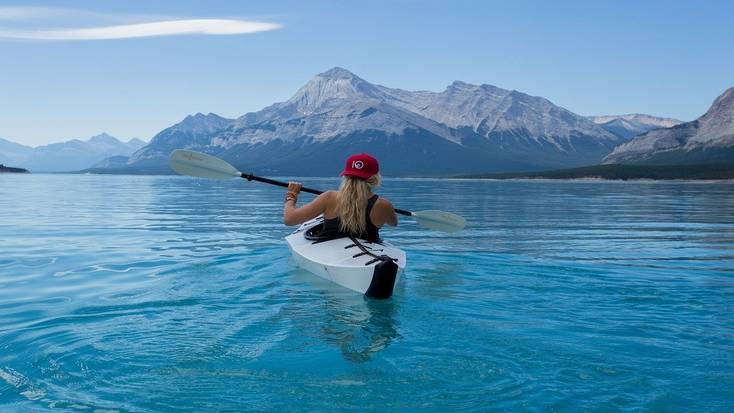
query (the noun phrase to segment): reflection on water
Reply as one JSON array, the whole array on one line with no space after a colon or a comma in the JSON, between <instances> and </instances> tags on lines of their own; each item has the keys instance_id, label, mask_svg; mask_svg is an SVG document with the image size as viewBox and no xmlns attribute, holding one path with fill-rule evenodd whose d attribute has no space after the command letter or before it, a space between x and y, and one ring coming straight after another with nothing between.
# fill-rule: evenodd
<instances>
[{"instance_id":1,"label":"reflection on water","mask_svg":"<svg viewBox=\"0 0 734 413\"><path fill-rule=\"evenodd\" d=\"M406 250L409 264L392 300L369 300L294 267L282 238L290 231L281 224L282 189L241 181L212 181L170 177L35 175L0 177L0 411L301 411L320 411L653 410L727 411L734 402L734 389L726 385L734 375L734 307L734 184L666 182L519 182L386 179L381 193L405 210L444 209L465 216L468 229L452 235L425 231L404 218L397 229L386 229L383 235ZM336 187L337 179L303 179L309 187Z\"/></svg>"},{"instance_id":2,"label":"reflection on water","mask_svg":"<svg viewBox=\"0 0 734 413\"><path fill-rule=\"evenodd\" d=\"M293 280L306 284L319 291L317 305L314 309L316 316L321 318L318 337L325 342L340 349L344 358L351 362L360 363L370 361L372 355L388 347L393 341L401 338L396 317L396 308L399 304L394 300L380 300L370 299L322 279L300 269L295 269L291 274ZM303 325L304 330L308 329L309 325Z\"/></svg>"},{"instance_id":3,"label":"reflection on water","mask_svg":"<svg viewBox=\"0 0 734 413\"><path fill-rule=\"evenodd\" d=\"M340 347L343 357L352 362L365 362L370 360L372 354L387 348L393 340L400 338L395 319L395 302L388 300L378 300L363 298L363 305L345 312L339 301L330 301L326 306L329 319L322 330L325 339Z\"/></svg>"}]
</instances>

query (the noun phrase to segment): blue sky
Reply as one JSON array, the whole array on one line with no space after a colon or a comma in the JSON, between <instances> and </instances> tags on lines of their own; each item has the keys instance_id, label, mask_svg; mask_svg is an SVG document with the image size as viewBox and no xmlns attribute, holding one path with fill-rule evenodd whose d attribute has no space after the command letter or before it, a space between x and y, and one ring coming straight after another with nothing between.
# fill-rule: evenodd
<instances>
[{"instance_id":1,"label":"blue sky","mask_svg":"<svg viewBox=\"0 0 734 413\"><path fill-rule=\"evenodd\" d=\"M581 115L639 112L691 120L701 115L719 93L734 85L734 1L444 1L434 0L312 1L175 1L48 1L0 2L0 137L33 146L78 137L88 137L103 131L124 139L135 137L147 139L191 113L202 112L234 117L286 99L315 74L334 66L345 67L371 82L412 90L441 90L454 80L490 84L544 97ZM211 34L201 33L223 27L227 33ZM143 37L119 39L133 32Z\"/></svg>"}]
</instances>

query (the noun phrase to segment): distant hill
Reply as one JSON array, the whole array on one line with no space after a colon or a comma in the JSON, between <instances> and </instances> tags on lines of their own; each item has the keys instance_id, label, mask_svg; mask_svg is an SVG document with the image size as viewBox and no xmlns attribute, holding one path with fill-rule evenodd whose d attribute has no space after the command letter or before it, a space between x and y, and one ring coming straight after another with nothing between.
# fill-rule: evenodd
<instances>
[{"instance_id":1,"label":"distant hill","mask_svg":"<svg viewBox=\"0 0 734 413\"><path fill-rule=\"evenodd\" d=\"M22 167L34 172L70 172L90 167L108 157L120 155L129 156L136 150L144 146L147 143L139 139L133 139L127 142L123 142L103 132L86 140L75 139L64 142L40 146L34 148L4 140L0 140L0 163L11 164Z\"/></svg>"},{"instance_id":2,"label":"distant hill","mask_svg":"<svg viewBox=\"0 0 734 413\"><path fill-rule=\"evenodd\" d=\"M21 168L10 167L0 164L0 173L29 173L29 171L25 169Z\"/></svg>"},{"instance_id":3,"label":"distant hill","mask_svg":"<svg viewBox=\"0 0 734 413\"><path fill-rule=\"evenodd\" d=\"M111 169L124 168L129 160L129 156L120 155L114 156L106 158L99 162L93 165L89 168L90 170L97 169Z\"/></svg>"},{"instance_id":4,"label":"distant hill","mask_svg":"<svg viewBox=\"0 0 734 413\"><path fill-rule=\"evenodd\" d=\"M645 179L662 180L682 179L689 180L713 180L734 179L734 164L730 163L723 164L716 164L687 165L683 168L679 165L627 165L613 164L535 172L506 173L494 174L482 174L461 176L461 178L508 179L518 179L522 178L533 179L570 179L593 178L616 180Z\"/></svg>"},{"instance_id":5,"label":"distant hill","mask_svg":"<svg viewBox=\"0 0 734 413\"><path fill-rule=\"evenodd\" d=\"M655 129L637 137L626 143L619 146L604 159L604 163L663 165L676 164L680 165L734 162L734 87L727 90L715 100L707 112L699 118L691 122L682 123L669 128Z\"/></svg>"},{"instance_id":6,"label":"distant hill","mask_svg":"<svg viewBox=\"0 0 734 413\"><path fill-rule=\"evenodd\" d=\"M7 140L0 138L0 163L11 165L18 165L30 157L33 151L32 147L23 145Z\"/></svg>"},{"instance_id":7,"label":"distant hill","mask_svg":"<svg viewBox=\"0 0 734 413\"><path fill-rule=\"evenodd\" d=\"M628 140L636 136L654 129L673 127L684 122L671 118L664 118L641 114L628 114L624 115L590 116L589 119L611 133L623 139Z\"/></svg>"},{"instance_id":8,"label":"distant hill","mask_svg":"<svg viewBox=\"0 0 734 413\"><path fill-rule=\"evenodd\" d=\"M149 144L131 155L123 167L118 160L95 167L96 172L169 173L168 157L173 149L184 148L198 150L221 157L243 170L272 175L333 175L339 171L345 156L358 152L370 152L381 160L384 174L388 176L440 175L473 172L535 170L597 163L623 140L586 118L559 107L546 99L490 85L475 85L456 81L440 92L402 90L373 84L342 68L333 68L314 77L289 99L235 119L227 119L211 113L193 115L157 134Z\"/></svg>"}]
</instances>

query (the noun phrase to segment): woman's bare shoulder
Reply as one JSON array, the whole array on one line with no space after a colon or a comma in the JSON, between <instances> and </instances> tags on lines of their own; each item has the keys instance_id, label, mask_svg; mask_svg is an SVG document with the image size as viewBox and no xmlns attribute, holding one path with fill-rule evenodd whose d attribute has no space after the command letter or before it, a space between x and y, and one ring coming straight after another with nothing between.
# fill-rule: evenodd
<instances>
[{"instance_id":1,"label":"woman's bare shoulder","mask_svg":"<svg viewBox=\"0 0 734 413\"><path fill-rule=\"evenodd\" d=\"M338 192L339 191L333 190L328 190L323 193L324 198L330 200L335 200L337 196Z\"/></svg>"},{"instance_id":2,"label":"woman's bare shoulder","mask_svg":"<svg viewBox=\"0 0 734 413\"><path fill-rule=\"evenodd\" d=\"M388 199L381 196L377 199L376 203L376 207L380 208L381 209L394 209L393 205L392 204Z\"/></svg>"},{"instance_id":3,"label":"woman's bare shoulder","mask_svg":"<svg viewBox=\"0 0 734 413\"><path fill-rule=\"evenodd\" d=\"M334 205L336 205L338 191L331 190L323 192L319 197L323 200L324 204L325 202L325 207L328 208L333 208Z\"/></svg>"}]
</instances>

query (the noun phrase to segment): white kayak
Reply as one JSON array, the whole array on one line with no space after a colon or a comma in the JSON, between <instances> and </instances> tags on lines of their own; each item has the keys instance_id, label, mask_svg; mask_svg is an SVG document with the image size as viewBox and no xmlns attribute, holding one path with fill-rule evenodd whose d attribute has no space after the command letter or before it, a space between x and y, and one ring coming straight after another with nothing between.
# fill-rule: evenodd
<instances>
[{"instance_id":1,"label":"white kayak","mask_svg":"<svg viewBox=\"0 0 734 413\"><path fill-rule=\"evenodd\" d=\"M316 275L349 289L373 298L390 298L406 264L406 256L403 251L384 241L377 243L347 237L332 239L319 237L318 232L323 222L323 217L318 217L301 225L295 232L285 238L291 250L294 261L300 267Z\"/></svg>"}]
</instances>

